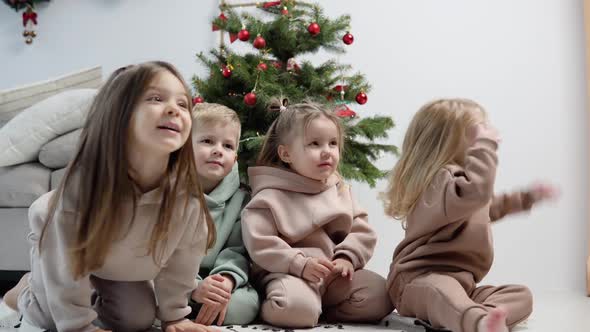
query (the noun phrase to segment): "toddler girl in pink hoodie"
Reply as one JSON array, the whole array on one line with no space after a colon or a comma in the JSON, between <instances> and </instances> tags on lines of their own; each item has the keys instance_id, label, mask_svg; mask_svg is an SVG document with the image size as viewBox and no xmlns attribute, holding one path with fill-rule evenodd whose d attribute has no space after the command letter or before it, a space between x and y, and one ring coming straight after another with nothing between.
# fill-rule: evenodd
<instances>
[{"instance_id":1,"label":"toddler girl in pink hoodie","mask_svg":"<svg viewBox=\"0 0 590 332\"><path fill-rule=\"evenodd\" d=\"M378 321L394 309L385 291L385 279L374 272L363 269L373 253L377 238L376 234L367 222L367 214L354 200L349 186L343 182L337 171L343 144L343 130L339 117L315 104L304 103L286 107L285 102L272 106L281 112L268 131L256 167L249 167L248 172L253 197L242 213L243 241L253 261L254 282L264 295L260 318L269 323L278 326L297 328L314 327L322 313L328 321L354 322L367 322Z\"/></svg>"}]
</instances>

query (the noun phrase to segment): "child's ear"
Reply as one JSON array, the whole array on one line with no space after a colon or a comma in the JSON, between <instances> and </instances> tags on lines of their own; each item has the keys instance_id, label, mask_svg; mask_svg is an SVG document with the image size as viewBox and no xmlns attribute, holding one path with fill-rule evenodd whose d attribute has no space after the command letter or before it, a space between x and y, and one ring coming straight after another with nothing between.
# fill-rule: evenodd
<instances>
[{"instance_id":1,"label":"child's ear","mask_svg":"<svg viewBox=\"0 0 590 332\"><path fill-rule=\"evenodd\" d=\"M287 147L283 145L279 145L278 148L278 155L281 160L286 163L291 163L291 160Z\"/></svg>"}]
</instances>

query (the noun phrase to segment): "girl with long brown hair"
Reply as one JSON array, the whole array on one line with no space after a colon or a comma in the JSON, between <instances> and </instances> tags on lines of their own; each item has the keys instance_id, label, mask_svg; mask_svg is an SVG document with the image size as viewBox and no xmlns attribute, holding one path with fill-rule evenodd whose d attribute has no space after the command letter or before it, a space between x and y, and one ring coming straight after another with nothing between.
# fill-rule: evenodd
<instances>
[{"instance_id":1,"label":"girl with long brown hair","mask_svg":"<svg viewBox=\"0 0 590 332\"><path fill-rule=\"evenodd\" d=\"M45 329L61 331L139 331L149 329L156 318L161 320L166 331L208 331L207 327L183 318L190 312L187 295L195 288L195 278L201 260L215 238L215 230L208 212L196 173L191 136L191 102L190 93L182 77L172 65L164 62L148 62L121 68L113 73L99 91L90 108L77 151L57 189L40 197L30 208L31 273L24 276L16 287L7 293L5 299L7 305L19 310L27 322Z\"/></svg>"}]
</instances>

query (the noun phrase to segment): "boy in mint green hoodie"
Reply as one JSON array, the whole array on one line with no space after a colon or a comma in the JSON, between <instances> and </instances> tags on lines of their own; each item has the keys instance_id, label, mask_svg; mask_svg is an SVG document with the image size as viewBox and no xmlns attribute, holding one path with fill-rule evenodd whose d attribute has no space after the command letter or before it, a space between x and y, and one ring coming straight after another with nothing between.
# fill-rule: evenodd
<instances>
[{"instance_id":1,"label":"boy in mint green hoodie","mask_svg":"<svg viewBox=\"0 0 590 332\"><path fill-rule=\"evenodd\" d=\"M193 315L196 314L196 322L206 325L211 325L216 321L217 325L240 325L250 323L257 317L260 305L259 294L249 285L248 280L250 262L242 240L240 213L247 200L247 194L239 188L240 184L237 161L237 151L241 129L239 117L234 111L222 105L216 104L202 103L196 105L193 111L193 146L199 179L204 191L207 205L216 227L216 242L201 262L197 287L192 293Z\"/></svg>"}]
</instances>

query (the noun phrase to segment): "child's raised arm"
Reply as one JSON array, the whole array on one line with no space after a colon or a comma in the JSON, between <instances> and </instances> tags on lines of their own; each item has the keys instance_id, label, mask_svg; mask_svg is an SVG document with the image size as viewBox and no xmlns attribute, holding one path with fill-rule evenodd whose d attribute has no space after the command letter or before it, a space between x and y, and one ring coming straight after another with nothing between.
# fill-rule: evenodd
<instances>
[{"instance_id":1,"label":"child's raised arm","mask_svg":"<svg viewBox=\"0 0 590 332\"><path fill-rule=\"evenodd\" d=\"M448 180L445 191L444 200L444 205L445 214L449 222L453 222L471 214L477 209L488 203L492 197L497 165L497 157L496 152L499 138L495 129L486 127L486 125L480 124L471 129L470 139L474 143L466 150L465 157L465 161L464 174L447 174Z\"/></svg>"}]
</instances>

